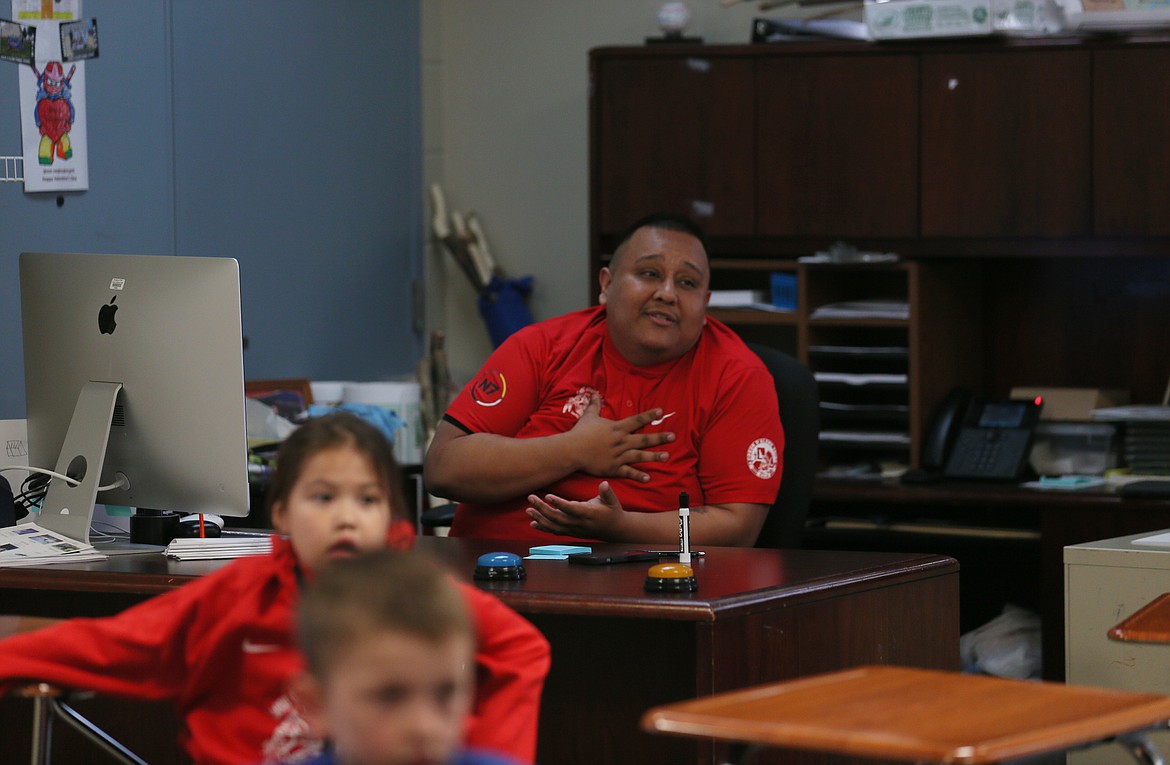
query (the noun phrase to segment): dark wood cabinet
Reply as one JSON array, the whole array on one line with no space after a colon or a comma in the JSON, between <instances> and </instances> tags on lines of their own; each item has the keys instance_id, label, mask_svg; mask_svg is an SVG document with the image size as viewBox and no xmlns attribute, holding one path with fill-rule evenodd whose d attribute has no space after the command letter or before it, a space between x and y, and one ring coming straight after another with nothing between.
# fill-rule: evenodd
<instances>
[{"instance_id":1,"label":"dark wood cabinet","mask_svg":"<svg viewBox=\"0 0 1170 765\"><path fill-rule=\"evenodd\" d=\"M768 343L829 371L838 361L809 352L815 346L906 347L908 433L904 456L912 464L931 408L957 383L989 396L1007 396L1013 386L1126 388L1138 404L1160 401L1170 375L1170 216L1163 211L1170 192L1170 143L1160 139L1170 126L1170 34L1137 38L957 39L875 44L829 41L766 45L605 47L592 51L590 284L608 258L618 229L649 211L664 209L691 214L708 228L713 289L768 289L771 272L796 273L806 299L796 312L711 311L751 342ZM887 326L813 319L817 302L882 297L895 282L916 318ZM901 256L902 265L882 277L877 269L807 266L797 260L828 248L835 240Z\"/></svg>"},{"instance_id":2,"label":"dark wood cabinet","mask_svg":"<svg viewBox=\"0 0 1170 765\"><path fill-rule=\"evenodd\" d=\"M762 58L757 63L757 230L761 236L796 237L912 237L918 229L918 61L914 55L855 56L851 55L782 55Z\"/></svg>"},{"instance_id":3,"label":"dark wood cabinet","mask_svg":"<svg viewBox=\"0 0 1170 765\"><path fill-rule=\"evenodd\" d=\"M921 56L921 236L930 237L1084 236L1091 233L1090 52L1083 50L1042 50L1004 51L999 49L973 53L929 53Z\"/></svg>"},{"instance_id":4,"label":"dark wood cabinet","mask_svg":"<svg viewBox=\"0 0 1170 765\"><path fill-rule=\"evenodd\" d=\"M1094 52L1093 77L1093 164L1094 232L1102 236L1170 236L1170 216L1167 212L1167 203L1170 198L1170 143L1166 139L1170 118L1170 48L1160 46L1147 48L1131 47Z\"/></svg>"},{"instance_id":5,"label":"dark wood cabinet","mask_svg":"<svg viewBox=\"0 0 1170 765\"><path fill-rule=\"evenodd\" d=\"M617 235L636 219L649 211L668 211L687 215L701 222L712 236L754 235L754 164L756 153L754 141L754 60L743 56L702 54L647 57L636 53L600 59L592 71L594 100L593 146L596 162L592 196L599 233L609 236Z\"/></svg>"}]
</instances>

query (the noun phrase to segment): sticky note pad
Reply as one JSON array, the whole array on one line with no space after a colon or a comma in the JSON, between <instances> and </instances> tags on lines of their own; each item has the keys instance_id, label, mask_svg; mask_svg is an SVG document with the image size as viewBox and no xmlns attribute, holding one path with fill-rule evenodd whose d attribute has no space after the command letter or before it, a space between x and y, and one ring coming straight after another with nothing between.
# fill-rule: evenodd
<instances>
[{"instance_id":1,"label":"sticky note pad","mask_svg":"<svg viewBox=\"0 0 1170 765\"><path fill-rule=\"evenodd\" d=\"M571 554L592 552L592 548L588 546L570 545L543 545L529 548L530 555L535 556L566 556Z\"/></svg>"}]
</instances>

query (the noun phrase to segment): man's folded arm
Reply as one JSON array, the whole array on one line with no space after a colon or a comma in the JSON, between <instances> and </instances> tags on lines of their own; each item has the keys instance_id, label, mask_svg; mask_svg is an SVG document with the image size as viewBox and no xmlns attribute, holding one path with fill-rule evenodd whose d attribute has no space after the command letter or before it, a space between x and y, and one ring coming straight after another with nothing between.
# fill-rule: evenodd
<instances>
[{"instance_id":1,"label":"man's folded arm","mask_svg":"<svg viewBox=\"0 0 1170 765\"><path fill-rule=\"evenodd\" d=\"M575 470L576 466L571 454L572 444L566 433L534 438L516 438L486 433L469 433L446 419L439 423L425 458L424 468L426 484L431 493L453 501L483 503L501 502L529 493L559 480Z\"/></svg>"}]
</instances>

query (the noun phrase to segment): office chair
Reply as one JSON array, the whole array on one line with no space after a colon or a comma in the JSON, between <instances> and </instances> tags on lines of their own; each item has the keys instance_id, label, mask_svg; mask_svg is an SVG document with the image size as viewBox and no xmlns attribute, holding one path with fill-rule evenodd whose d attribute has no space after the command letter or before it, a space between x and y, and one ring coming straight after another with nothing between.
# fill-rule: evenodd
<instances>
[{"instance_id":1,"label":"office chair","mask_svg":"<svg viewBox=\"0 0 1170 765\"><path fill-rule=\"evenodd\" d=\"M800 546L811 499L816 469L819 438L819 395L815 380L811 372L796 359L774 348L750 343L749 348L759 356L774 378L781 419L785 434L782 480L777 497L770 510L755 545L762 548L796 548ZM451 526L456 506L452 503L426 509L421 513L420 523L423 528L432 529Z\"/></svg>"},{"instance_id":2,"label":"office chair","mask_svg":"<svg viewBox=\"0 0 1170 765\"><path fill-rule=\"evenodd\" d=\"M783 456L781 485L755 544L759 548L800 548L811 500L816 469L819 438L819 393L813 374L796 359L772 347L750 343L749 348L758 355L774 378L780 414L785 440Z\"/></svg>"}]
</instances>

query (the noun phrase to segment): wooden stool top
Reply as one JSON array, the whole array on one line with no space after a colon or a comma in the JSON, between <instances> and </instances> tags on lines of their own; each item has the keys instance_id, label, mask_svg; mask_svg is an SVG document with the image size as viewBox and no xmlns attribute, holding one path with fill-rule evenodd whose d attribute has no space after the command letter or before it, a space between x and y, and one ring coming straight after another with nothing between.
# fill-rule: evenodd
<instances>
[{"instance_id":1,"label":"wooden stool top","mask_svg":"<svg viewBox=\"0 0 1170 765\"><path fill-rule=\"evenodd\" d=\"M0 639L17 634L34 630L57 623L62 620L55 618L0 614Z\"/></svg>"},{"instance_id":2,"label":"wooden stool top","mask_svg":"<svg viewBox=\"0 0 1170 765\"><path fill-rule=\"evenodd\" d=\"M0 614L0 639L25 632L31 631L57 623L62 620L53 618ZM47 697L55 698L63 694L62 689L47 683L34 682L16 686L11 690L15 695L28 698Z\"/></svg>"},{"instance_id":3,"label":"wooden stool top","mask_svg":"<svg viewBox=\"0 0 1170 765\"><path fill-rule=\"evenodd\" d=\"M1123 641L1155 643L1170 643L1170 593L1164 593L1112 628L1107 633L1110 638Z\"/></svg>"},{"instance_id":4,"label":"wooden stool top","mask_svg":"<svg viewBox=\"0 0 1170 765\"><path fill-rule=\"evenodd\" d=\"M879 758L954 763L990 763L1068 749L1159 725L1170 720L1170 696L888 666L868 666L755 687L649 709L641 721L647 731Z\"/></svg>"}]
</instances>

